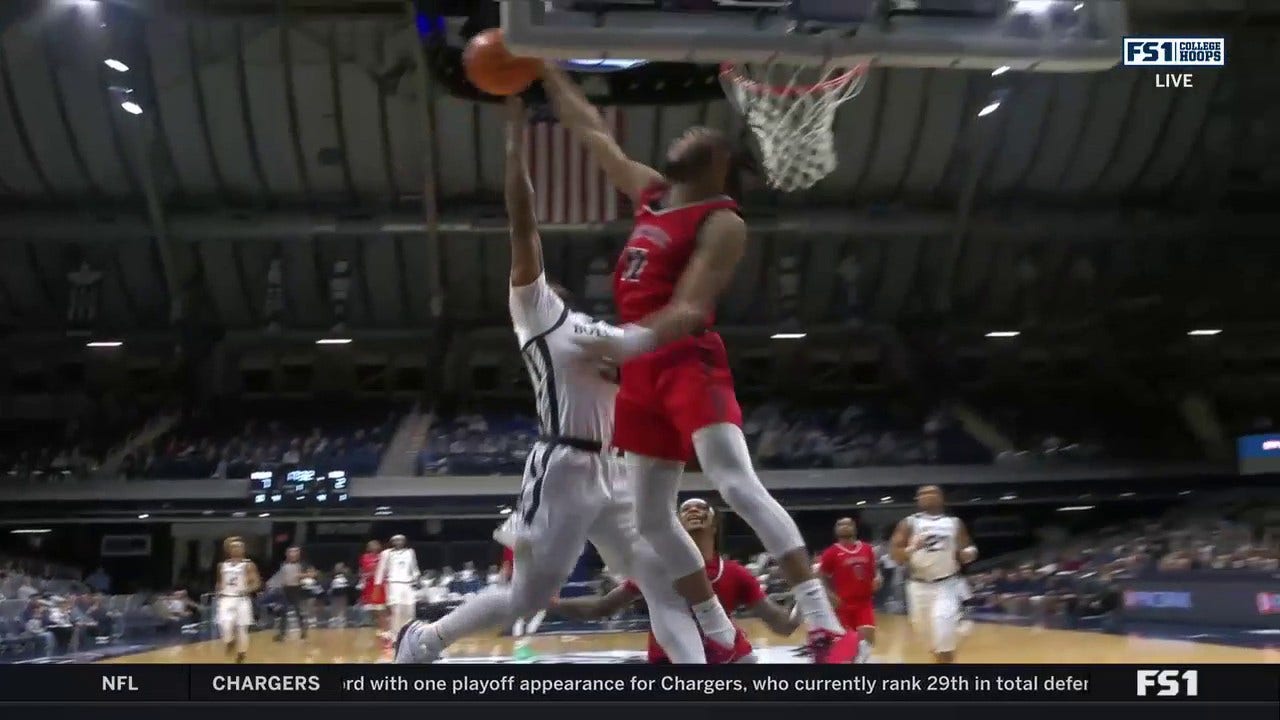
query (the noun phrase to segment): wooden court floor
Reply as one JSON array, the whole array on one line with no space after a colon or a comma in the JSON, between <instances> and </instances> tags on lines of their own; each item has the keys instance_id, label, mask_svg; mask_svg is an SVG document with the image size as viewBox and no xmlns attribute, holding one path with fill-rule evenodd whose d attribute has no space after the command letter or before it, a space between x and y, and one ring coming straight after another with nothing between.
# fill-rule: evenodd
<instances>
[{"instance_id":1,"label":"wooden court floor","mask_svg":"<svg viewBox=\"0 0 1280 720\"><path fill-rule=\"evenodd\" d=\"M1280 650L1247 648L1185 641L1109 635L1090 632L1040 629L977 623L962 642L957 653L959 662L1027 664L1125 663L1280 663ZM370 628L314 630L304 642L294 634L281 643L273 642L270 633L254 633L248 655L249 663L365 663L386 662ZM528 639L528 645L542 662L617 662L619 657L644 651L644 633L618 632L562 635L541 634ZM883 615L873 663L930 663L929 654L914 640L904 617ZM227 663L222 644L212 641L164 648L104 661L116 663ZM498 661L508 660L513 655L513 640L495 635L470 637L454 645L449 658ZM787 639L772 634L757 621L747 620L743 624L764 656L789 657L787 649L804 642L799 634Z\"/></svg>"}]
</instances>

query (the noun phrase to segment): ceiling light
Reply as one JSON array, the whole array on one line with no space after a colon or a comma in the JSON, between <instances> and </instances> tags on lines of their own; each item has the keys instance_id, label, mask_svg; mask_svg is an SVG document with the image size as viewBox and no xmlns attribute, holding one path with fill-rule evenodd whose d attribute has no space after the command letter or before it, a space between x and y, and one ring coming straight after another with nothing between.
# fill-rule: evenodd
<instances>
[{"instance_id":1,"label":"ceiling light","mask_svg":"<svg viewBox=\"0 0 1280 720\"><path fill-rule=\"evenodd\" d=\"M146 513L143 513L138 515L137 516L138 519L143 520L150 518L150 514Z\"/></svg>"},{"instance_id":2,"label":"ceiling light","mask_svg":"<svg viewBox=\"0 0 1280 720\"><path fill-rule=\"evenodd\" d=\"M353 342L352 338L321 338L316 341L316 345L345 345Z\"/></svg>"},{"instance_id":3,"label":"ceiling light","mask_svg":"<svg viewBox=\"0 0 1280 720\"><path fill-rule=\"evenodd\" d=\"M19 535L42 535L51 533L53 531L48 528L18 528L10 531L10 534Z\"/></svg>"},{"instance_id":4,"label":"ceiling light","mask_svg":"<svg viewBox=\"0 0 1280 720\"><path fill-rule=\"evenodd\" d=\"M1000 500L1004 501L1008 501L1016 499L1017 495L1013 493L1008 493L1000 497Z\"/></svg>"},{"instance_id":5,"label":"ceiling light","mask_svg":"<svg viewBox=\"0 0 1280 720\"><path fill-rule=\"evenodd\" d=\"M885 496L880 498L880 502L885 503L891 502L892 500L892 496Z\"/></svg>"},{"instance_id":6,"label":"ceiling light","mask_svg":"<svg viewBox=\"0 0 1280 720\"><path fill-rule=\"evenodd\" d=\"M995 101L988 104L981 109L978 113L978 117L984 117L993 113L999 108L1001 104L999 101Z\"/></svg>"},{"instance_id":7,"label":"ceiling light","mask_svg":"<svg viewBox=\"0 0 1280 720\"><path fill-rule=\"evenodd\" d=\"M509 515L513 512L512 508L508 507L503 507L499 509L499 514L505 516Z\"/></svg>"},{"instance_id":8,"label":"ceiling light","mask_svg":"<svg viewBox=\"0 0 1280 720\"><path fill-rule=\"evenodd\" d=\"M793 340L804 339L808 334L800 332L802 333L776 333L770 336L771 339L778 340Z\"/></svg>"},{"instance_id":9,"label":"ceiling light","mask_svg":"<svg viewBox=\"0 0 1280 720\"><path fill-rule=\"evenodd\" d=\"M991 76L996 77L1001 75L1007 72L1011 69L1010 66L1003 65L991 71Z\"/></svg>"},{"instance_id":10,"label":"ceiling light","mask_svg":"<svg viewBox=\"0 0 1280 720\"><path fill-rule=\"evenodd\" d=\"M108 67L119 72L126 72L129 70L129 66L122 62L113 58L104 59L104 64Z\"/></svg>"},{"instance_id":11,"label":"ceiling light","mask_svg":"<svg viewBox=\"0 0 1280 720\"><path fill-rule=\"evenodd\" d=\"M101 341L91 341L86 343L86 347L91 348L115 348L123 346L123 341L113 340L103 340Z\"/></svg>"},{"instance_id":12,"label":"ceiling light","mask_svg":"<svg viewBox=\"0 0 1280 720\"><path fill-rule=\"evenodd\" d=\"M1219 328L1214 328L1212 329L1196 329L1190 330L1187 334L1190 336L1215 336L1221 334L1223 331Z\"/></svg>"},{"instance_id":13,"label":"ceiling light","mask_svg":"<svg viewBox=\"0 0 1280 720\"><path fill-rule=\"evenodd\" d=\"M141 115L143 111L142 107L136 103L131 101L126 101L121 103L121 108L127 112L134 115Z\"/></svg>"},{"instance_id":14,"label":"ceiling light","mask_svg":"<svg viewBox=\"0 0 1280 720\"><path fill-rule=\"evenodd\" d=\"M1078 506L1065 506L1057 509L1058 512L1068 512L1087 511L1096 508L1092 505L1082 505Z\"/></svg>"},{"instance_id":15,"label":"ceiling light","mask_svg":"<svg viewBox=\"0 0 1280 720\"><path fill-rule=\"evenodd\" d=\"M1020 331L990 331L985 334L985 337L990 338L1011 338L1020 336Z\"/></svg>"},{"instance_id":16,"label":"ceiling light","mask_svg":"<svg viewBox=\"0 0 1280 720\"><path fill-rule=\"evenodd\" d=\"M1074 4L1073 11L1078 12L1082 10L1086 5L1082 2Z\"/></svg>"},{"instance_id":17,"label":"ceiling light","mask_svg":"<svg viewBox=\"0 0 1280 720\"><path fill-rule=\"evenodd\" d=\"M1181 496L1186 496L1192 494L1192 490L1184 490L1177 493Z\"/></svg>"},{"instance_id":18,"label":"ceiling light","mask_svg":"<svg viewBox=\"0 0 1280 720\"><path fill-rule=\"evenodd\" d=\"M860 500L855 504L858 506L862 506L866 505L867 501L865 500Z\"/></svg>"},{"instance_id":19,"label":"ceiling light","mask_svg":"<svg viewBox=\"0 0 1280 720\"><path fill-rule=\"evenodd\" d=\"M270 517L270 513L268 512L263 512L258 514L259 519L260 518L266 518Z\"/></svg>"},{"instance_id":20,"label":"ceiling light","mask_svg":"<svg viewBox=\"0 0 1280 720\"><path fill-rule=\"evenodd\" d=\"M1132 492L1123 492L1119 494L1119 497L1126 497L1124 498L1136 496L1134 495L1137 493Z\"/></svg>"}]
</instances>

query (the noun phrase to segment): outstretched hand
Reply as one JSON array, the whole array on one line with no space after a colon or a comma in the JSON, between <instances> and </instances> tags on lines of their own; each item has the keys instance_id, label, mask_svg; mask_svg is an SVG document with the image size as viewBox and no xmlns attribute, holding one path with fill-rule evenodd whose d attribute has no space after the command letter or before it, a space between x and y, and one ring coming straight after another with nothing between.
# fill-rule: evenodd
<instances>
[{"instance_id":1,"label":"outstretched hand","mask_svg":"<svg viewBox=\"0 0 1280 720\"><path fill-rule=\"evenodd\" d=\"M650 351L654 349L654 335L652 331L642 326L629 324L621 327L598 321L591 326L592 331L575 334L572 339L575 344L589 355L614 366L621 365L632 358Z\"/></svg>"}]
</instances>

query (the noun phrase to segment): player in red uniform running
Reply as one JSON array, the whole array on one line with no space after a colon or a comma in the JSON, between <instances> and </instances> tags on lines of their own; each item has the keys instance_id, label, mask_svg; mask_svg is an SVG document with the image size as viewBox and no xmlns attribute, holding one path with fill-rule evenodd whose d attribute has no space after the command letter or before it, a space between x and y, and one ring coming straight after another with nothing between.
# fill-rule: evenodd
<instances>
[{"instance_id":1,"label":"player in red uniform running","mask_svg":"<svg viewBox=\"0 0 1280 720\"><path fill-rule=\"evenodd\" d=\"M359 582L361 590L360 605L375 616L379 636L386 649L390 647L391 639L387 632L387 616L385 610L385 586L376 583L375 577L382 549L378 540L371 540L367 543L365 552L359 559Z\"/></svg>"},{"instance_id":2,"label":"player in red uniform running","mask_svg":"<svg viewBox=\"0 0 1280 720\"><path fill-rule=\"evenodd\" d=\"M677 492L685 463L694 456L727 504L748 522L783 570L810 631L809 646L817 662L848 662L857 653L857 637L846 636L820 580L814 576L808 552L796 524L764 487L754 471L741 427L742 413L736 399L725 346L713 327L715 302L731 280L745 249L746 229L735 201L725 193L734 169L731 146L722 133L706 128L689 129L669 147L662 173L628 158L607 130L598 112L565 74L547 64L542 75L543 85L560 121L588 148L615 187L632 198L636 222L614 272L615 303L623 328L607 337L579 337L578 342L607 360L621 364L621 381L616 403L613 445L626 452L627 471L634 480L638 531L669 565L678 592L689 602L708 642L709 662L732 662L737 631L713 593L698 552L675 518Z\"/></svg>"},{"instance_id":3,"label":"player in red uniform running","mask_svg":"<svg viewBox=\"0 0 1280 720\"><path fill-rule=\"evenodd\" d=\"M837 599L836 613L846 630L857 633L860 638L859 651L856 662L866 662L875 641L875 623L873 597L882 582L873 548L856 537L856 523L851 517L837 519L835 526L836 541L819 556L818 569Z\"/></svg>"},{"instance_id":4,"label":"player in red uniform running","mask_svg":"<svg viewBox=\"0 0 1280 720\"><path fill-rule=\"evenodd\" d=\"M715 512L705 500L689 499L680 506L679 521L699 549L705 562L705 575L710 581L720 603L731 611L742 608L758 617L774 632L783 636L790 636L799 627L800 621L786 610L769 599L761 589L759 581L740 563L718 556L715 545ZM570 618L586 620L609 617L642 597L639 587L629 580L604 596L564 599L553 602L553 609ZM738 634L735 652L739 664L756 662L751 645L744 634ZM647 655L650 663L669 664L666 654L651 631L648 638Z\"/></svg>"}]
</instances>

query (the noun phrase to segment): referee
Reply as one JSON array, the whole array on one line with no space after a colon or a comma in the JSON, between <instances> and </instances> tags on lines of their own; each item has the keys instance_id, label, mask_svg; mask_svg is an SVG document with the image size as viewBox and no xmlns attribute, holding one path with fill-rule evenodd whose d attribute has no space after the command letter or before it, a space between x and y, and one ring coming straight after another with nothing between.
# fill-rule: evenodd
<instances>
[{"instance_id":1,"label":"referee","mask_svg":"<svg viewBox=\"0 0 1280 720\"><path fill-rule=\"evenodd\" d=\"M281 590L282 602L278 620L279 624L277 633L274 640L278 642L283 641L286 632L289 610L297 614L301 638L305 640L307 635L307 621L303 613L301 604L304 597L302 582L308 569L301 559L300 547L292 546L287 549L284 562L270 582Z\"/></svg>"}]
</instances>

